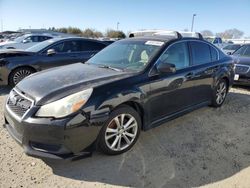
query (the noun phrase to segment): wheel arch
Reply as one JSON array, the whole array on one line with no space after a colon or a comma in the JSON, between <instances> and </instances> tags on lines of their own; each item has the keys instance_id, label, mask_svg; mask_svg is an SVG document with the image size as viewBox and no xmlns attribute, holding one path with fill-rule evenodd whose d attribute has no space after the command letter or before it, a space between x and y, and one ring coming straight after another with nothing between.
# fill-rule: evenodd
<instances>
[{"instance_id":1,"label":"wheel arch","mask_svg":"<svg viewBox=\"0 0 250 188\"><path fill-rule=\"evenodd\" d=\"M121 107L122 106L128 106L134 109L139 115L141 119L142 125L141 129L144 130L145 116L145 111L143 107L139 102L133 101L126 101L126 102L119 104L114 110L117 108Z\"/></svg>"},{"instance_id":2,"label":"wheel arch","mask_svg":"<svg viewBox=\"0 0 250 188\"><path fill-rule=\"evenodd\" d=\"M13 72L18 69L22 68L26 68L31 69L35 72L37 72L37 70L32 66L28 65L24 65L22 66L18 66L12 69L9 74L8 77L8 84L10 84L10 77Z\"/></svg>"}]
</instances>

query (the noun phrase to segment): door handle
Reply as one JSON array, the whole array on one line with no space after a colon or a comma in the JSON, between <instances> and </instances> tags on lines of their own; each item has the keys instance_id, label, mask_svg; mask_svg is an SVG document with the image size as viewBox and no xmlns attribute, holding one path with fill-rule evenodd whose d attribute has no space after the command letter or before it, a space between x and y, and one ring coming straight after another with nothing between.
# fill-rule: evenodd
<instances>
[{"instance_id":1,"label":"door handle","mask_svg":"<svg viewBox=\"0 0 250 188\"><path fill-rule=\"evenodd\" d=\"M192 79L194 77L194 73L192 72L191 72L187 74L186 73L185 78L190 79Z\"/></svg>"}]
</instances>

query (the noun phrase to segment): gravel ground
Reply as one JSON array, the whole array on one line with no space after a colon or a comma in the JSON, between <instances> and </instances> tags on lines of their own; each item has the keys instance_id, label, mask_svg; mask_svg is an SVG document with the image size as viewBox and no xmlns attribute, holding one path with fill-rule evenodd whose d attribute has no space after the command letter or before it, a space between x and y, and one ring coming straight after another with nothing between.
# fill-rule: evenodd
<instances>
[{"instance_id":1,"label":"gravel ground","mask_svg":"<svg viewBox=\"0 0 250 188\"><path fill-rule=\"evenodd\" d=\"M94 153L93 157L72 162L66 161L60 161L42 160L26 156L23 152L22 148L9 136L5 129L0 126L0 187L4 188L11 187L107 187L117 186L138 187L221 187L229 188L232 187L250 187L250 89L244 88L232 88L224 105L224 106L218 109L207 107L200 109L151 130L142 133L137 143L132 150L122 155L116 156L108 156L98 153ZM0 88L0 105L3 106L4 100L9 90L5 88ZM0 123L3 124L2 109Z\"/></svg>"}]
</instances>

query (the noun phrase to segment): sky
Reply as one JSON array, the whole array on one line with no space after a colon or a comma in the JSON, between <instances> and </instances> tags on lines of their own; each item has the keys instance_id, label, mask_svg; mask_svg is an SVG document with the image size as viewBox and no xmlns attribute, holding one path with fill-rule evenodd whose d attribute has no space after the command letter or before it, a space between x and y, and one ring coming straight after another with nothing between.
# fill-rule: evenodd
<instances>
[{"instance_id":1,"label":"sky","mask_svg":"<svg viewBox=\"0 0 250 188\"><path fill-rule=\"evenodd\" d=\"M12 30L34 28L32 29L55 27L66 27L70 26L82 29L91 28L104 32L108 29L116 29L118 21L119 23L119 30L122 30L126 33L130 31L145 29L161 29L182 30L191 28L192 19L192 15L196 14L194 25L194 30L199 31L207 29L215 32L221 32L227 29L237 28L245 33L245 36L250 36L250 0L162 0L76 0L0 0L0 32L3 25L3 30Z\"/></svg>"}]
</instances>

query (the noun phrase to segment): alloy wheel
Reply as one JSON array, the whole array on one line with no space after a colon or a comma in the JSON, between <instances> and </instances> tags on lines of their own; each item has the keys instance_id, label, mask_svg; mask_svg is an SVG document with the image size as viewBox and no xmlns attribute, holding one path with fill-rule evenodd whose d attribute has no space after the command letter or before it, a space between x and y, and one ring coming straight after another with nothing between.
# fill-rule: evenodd
<instances>
[{"instance_id":1,"label":"alloy wheel","mask_svg":"<svg viewBox=\"0 0 250 188\"><path fill-rule=\"evenodd\" d=\"M132 115L128 114L120 114L111 120L106 129L105 134L105 141L108 148L114 151L121 151L127 148L132 144L135 139L137 135L138 129L138 124L136 120Z\"/></svg>"},{"instance_id":2,"label":"alloy wheel","mask_svg":"<svg viewBox=\"0 0 250 188\"><path fill-rule=\"evenodd\" d=\"M26 69L21 69L23 70L20 70L14 74L13 79L14 84L16 85L17 84L23 79L28 76L32 73L31 71Z\"/></svg>"},{"instance_id":3,"label":"alloy wheel","mask_svg":"<svg viewBox=\"0 0 250 188\"><path fill-rule=\"evenodd\" d=\"M222 104L225 99L227 92L227 87L225 82L221 82L218 87L216 93L216 100L217 104Z\"/></svg>"}]
</instances>

